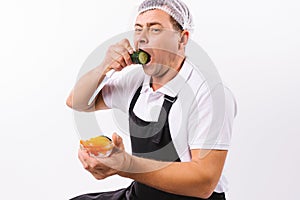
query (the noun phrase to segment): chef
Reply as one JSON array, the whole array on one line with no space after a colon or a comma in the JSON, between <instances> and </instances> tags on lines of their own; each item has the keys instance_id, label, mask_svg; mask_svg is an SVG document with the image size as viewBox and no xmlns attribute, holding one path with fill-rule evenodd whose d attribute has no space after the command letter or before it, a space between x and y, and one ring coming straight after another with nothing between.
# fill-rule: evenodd
<instances>
[{"instance_id":1,"label":"chef","mask_svg":"<svg viewBox=\"0 0 300 200\"><path fill-rule=\"evenodd\" d=\"M72 198L78 200L106 199L119 200L162 200L166 199L171 200L198 200L203 199L224 200L228 185L223 170L230 143L233 120L236 114L236 104L233 96L229 89L224 86L224 113L222 117L222 125L219 130L217 136L213 132L215 123L213 123L215 113L211 87L205 77L185 54L185 48L189 40L190 32L193 27L192 18L188 8L181 0L145 0L139 7L134 27L134 46L126 38L110 46L106 51L106 55L101 64L81 77L72 90L67 100L67 105L76 111L91 112L106 109L119 109L128 114L129 129L132 149L132 154L126 153L122 139L116 132L112 137L115 149L109 157L97 159L90 156L86 150L80 149L78 155L85 169L91 173L98 180L114 175L119 175L133 180L129 186L116 191L87 194ZM150 62L139 67L132 67L131 53L140 48L151 56ZM98 86L103 80L106 73L111 70L119 71L121 75L110 79L96 97L90 105L88 101Z\"/></svg>"}]
</instances>

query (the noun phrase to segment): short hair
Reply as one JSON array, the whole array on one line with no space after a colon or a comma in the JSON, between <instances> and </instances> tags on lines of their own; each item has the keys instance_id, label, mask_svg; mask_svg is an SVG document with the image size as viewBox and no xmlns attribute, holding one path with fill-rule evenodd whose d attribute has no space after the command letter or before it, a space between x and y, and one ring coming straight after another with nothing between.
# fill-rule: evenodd
<instances>
[{"instance_id":1,"label":"short hair","mask_svg":"<svg viewBox=\"0 0 300 200\"><path fill-rule=\"evenodd\" d=\"M177 31L182 32L183 31L183 27L171 16L170 15L170 20L172 24L174 29Z\"/></svg>"}]
</instances>

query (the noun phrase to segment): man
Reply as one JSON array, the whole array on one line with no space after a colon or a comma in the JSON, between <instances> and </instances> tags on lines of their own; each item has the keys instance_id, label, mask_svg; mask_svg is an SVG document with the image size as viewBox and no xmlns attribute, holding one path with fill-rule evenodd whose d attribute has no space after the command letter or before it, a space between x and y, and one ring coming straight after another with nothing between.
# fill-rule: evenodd
<instances>
[{"instance_id":1,"label":"man","mask_svg":"<svg viewBox=\"0 0 300 200\"><path fill-rule=\"evenodd\" d=\"M91 105L88 105L88 101L109 70L121 71L132 64L130 56L133 52L133 48L127 38L109 47L103 61L100 65L83 76L76 84L67 100L67 105L75 110L89 112L113 108L120 109L129 114L129 128L133 155L126 153L121 137L114 133L112 138L115 146L114 152L107 158L97 159L90 157L87 151L79 150L79 158L85 168L97 179L102 179L114 175L130 178L134 180L129 187L116 191L82 195L73 199L131 199L135 200L160 199L224 199L227 188L227 182L222 173L230 141L231 128L235 114L235 102L228 89L224 89L226 102L224 120L219 135L211 146L204 143L209 133L213 117L213 107L211 91L205 79L185 56L185 48L188 42L192 25L190 13L186 5L179 0L146 0L139 6L139 13L135 22L134 45L135 49L141 49L151 54L151 61L136 70L126 72L117 78L112 79L105 85Z\"/></svg>"}]
</instances>

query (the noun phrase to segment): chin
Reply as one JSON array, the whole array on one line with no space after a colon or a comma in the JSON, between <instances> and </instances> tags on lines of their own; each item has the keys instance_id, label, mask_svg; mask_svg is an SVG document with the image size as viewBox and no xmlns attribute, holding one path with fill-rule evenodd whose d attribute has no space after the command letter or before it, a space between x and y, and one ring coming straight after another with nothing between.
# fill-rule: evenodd
<instances>
[{"instance_id":1,"label":"chin","mask_svg":"<svg viewBox=\"0 0 300 200\"><path fill-rule=\"evenodd\" d=\"M145 73L146 74L150 76L152 76L156 74L158 70L158 66L155 64L145 64L147 65L143 65L143 69Z\"/></svg>"}]
</instances>

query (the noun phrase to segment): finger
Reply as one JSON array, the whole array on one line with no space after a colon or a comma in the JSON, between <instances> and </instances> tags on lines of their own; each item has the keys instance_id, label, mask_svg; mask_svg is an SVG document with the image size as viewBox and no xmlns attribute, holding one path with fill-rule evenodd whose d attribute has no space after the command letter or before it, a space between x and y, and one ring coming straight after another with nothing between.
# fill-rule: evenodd
<instances>
[{"instance_id":1,"label":"finger","mask_svg":"<svg viewBox=\"0 0 300 200\"><path fill-rule=\"evenodd\" d=\"M125 62L126 62L127 66L132 64L132 61L130 55L131 54L133 53L133 50L131 46L129 47L119 46L119 49L118 49L121 54L122 55Z\"/></svg>"},{"instance_id":2,"label":"finger","mask_svg":"<svg viewBox=\"0 0 300 200\"><path fill-rule=\"evenodd\" d=\"M117 134L118 133L113 133L112 137L114 145L119 148L123 150L124 150L124 145L122 137Z\"/></svg>"},{"instance_id":3,"label":"finger","mask_svg":"<svg viewBox=\"0 0 300 200\"><path fill-rule=\"evenodd\" d=\"M105 175L101 173L101 174L96 173L92 173L92 175L93 175L95 179L100 180L104 179L108 176L105 176Z\"/></svg>"},{"instance_id":4,"label":"finger","mask_svg":"<svg viewBox=\"0 0 300 200\"><path fill-rule=\"evenodd\" d=\"M125 38L126 39L121 40L118 44L119 44L126 48L131 55L133 53L133 49L131 45L130 44L129 40Z\"/></svg>"},{"instance_id":5,"label":"finger","mask_svg":"<svg viewBox=\"0 0 300 200\"><path fill-rule=\"evenodd\" d=\"M89 167L94 168L96 165L97 167L97 165L99 161L96 159L90 156L89 152L86 150L82 150L80 149L78 153L78 156L81 161L89 165Z\"/></svg>"},{"instance_id":6,"label":"finger","mask_svg":"<svg viewBox=\"0 0 300 200\"><path fill-rule=\"evenodd\" d=\"M132 64L132 60L131 59L130 54L133 54L134 53L134 49L133 48L130 44L129 40L128 39L124 39L117 44L120 44L124 49L126 51L121 54L123 55L125 62L128 64L126 65L130 65Z\"/></svg>"},{"instance_id":7,"label":"finger","mask_svg":"<svg viewBox=\"0 0 300 200\"><path fill-rule=\"evenodd\" d=\"M81 162L83 166L83 168L87 170L88 172L89 170L89 165L87 163L83 162Z\"/></svg>"},{"instance_id":8,"label":"finger","mask_svg":"<svg viewBox=\"0 0 300 200\"><path fill-rule=\"evenodd\" d=\"M89 151L87 149L83 148L81 149L79 149L80 154L85 158L85 159L91 157L89 155Z\"/></svg>"},{"instance_id":9,"label":"finger","mask_svg":"<svg viewBox=\"0 0 300 200\"><path fill-rule=\"evenodd\" d=\"M126 48L128 49L126 50L128 50L129 54L133 54L134 53L134 49L130 46Z\"/></svg>"},{"instance_id":10,"label":"finger","mask_svg":"<svg viewBox=\"0 0 300 200\"><path fill-rule=\"evenodd\" d=\"M121 71L123 68L119 63L114 61L115 62L113 62L110 64L111 68L112 68L117 71Z\"/></svg>"},{"instance_id":11,"label":"finger","mask_svg":"<svg viewBox=\"0 0 300 200\"><path fill-rule=\"evenodd\" d=\"M117 53L120 57L118 59L119 62L124 62L124 65L126 66L121 65L124 67L125 67L132 64L132 63L129 52L128 51L125 47L120 45L116 45L116 47L114 49L115 53Z\"/></svg>"},{"instance_id":12,"label":"finger","mask_svg":"<svg viewBox=\"0 0 300 200\"><path fill-rule=\"evenodd\" d=\"M85 159L83 155L82 150L79 150L78 155L78 157L84 168L84 169L88 170L89 166L85 161Z\"/></svg>"},{"instance_id":13,"label":"finger","mask_svg":"<svg viewBox=\"0 0 300 200\"><path fill-rule=\"evenodd\" d=\"M122 54L125 61L127 65L127 66L133 64L132 61L131 56L130 58L130 54L133 54L128 51L126 53Z\"/></svg>"},{"instance_id":14,"label":"finger","mask_svg":"<svg viewBox=\"0 0 300 200\"><path fill-rule=\"evenodd\" d=\"M85 161L84 150L80 149L78 151L78 157L80 161Z\"/></svg>"},{"instance_id":15,"label":"finger","mask_svg":"<svg viewBox=\"0 0 300 200\"><path fill-rule=\"evenodd\" d=\"M110 68L116 70L116 71L120 71L124 68L120 65L120 63L116 61L111 57L108 59L110 59L110 63L109 61L108 66L110 66Z\"/></svg>"},{"instance_id":16,"label":"finger","mask_svg":"<svg viewBox=\"0 0 300 200\"><path fill-rule=\"evenodd\" d=\"M113 175L116 174L116 170L108 168L100 170L96 170L92 172L91 172L94 177L99 180L101 179L105 179L105 178Z\"/></svg>"},{"instance_id":17,"label":"finger","mask_svg":"<svg viewBox=\"0 0 300 200\"><path fill-rule=\"evenodd\" d=\"M116 62L123 68L127 66L127 64L126 64L122 55L121 52L118 52L117 49L114 49L112 53L111 52L111 57L114 62Z\"/></svg>"},{"instance_id":18,"label":"finger","mask_svg":"<svg viewBox=\"0 0 300 200\"><path fill-rule=\"evenodd\" d=\"M119 143L118 145L118 134L117 133L113 133L112 138L114 145L118 147Z\"/></svg>"}]
</instances>

